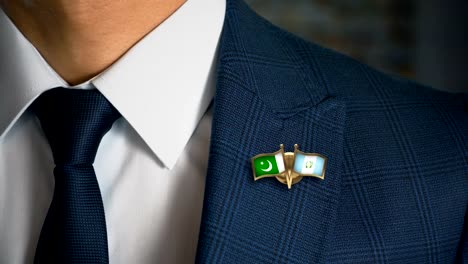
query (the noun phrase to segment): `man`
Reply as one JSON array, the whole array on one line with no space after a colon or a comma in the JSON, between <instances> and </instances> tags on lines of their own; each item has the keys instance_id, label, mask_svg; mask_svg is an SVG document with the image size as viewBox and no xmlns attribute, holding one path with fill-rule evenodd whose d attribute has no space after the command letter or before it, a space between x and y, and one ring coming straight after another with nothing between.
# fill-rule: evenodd
<instances>
[{"instance_id":1,"label":"man","mask_svg":"<svg viewBox=\"0 0 468 264\"><path fill-rule=\"evenodd\" d=\"M379 263L461 263L467 256L466 206L468 201L467 135L466 96L441 92L383 74L342 55L307 42L277 28L258 16L240 0L142 1L3 1L0 25L0 178L2 182L0 192L0 263L194 263ZM328 160L324 179L306 177L289 189L272 178L254 181L250 159L258 153L273 153L281 143L289 152L296 143L305 152L323 154Z\"/></svg>"}]
</instances>

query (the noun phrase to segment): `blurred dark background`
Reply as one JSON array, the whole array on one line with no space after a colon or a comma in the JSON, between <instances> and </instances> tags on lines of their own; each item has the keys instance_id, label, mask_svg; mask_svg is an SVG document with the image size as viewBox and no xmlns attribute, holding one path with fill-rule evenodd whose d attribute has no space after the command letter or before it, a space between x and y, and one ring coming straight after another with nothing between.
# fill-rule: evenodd
<instances>
[{"instance_id":1,"label":"blurred dark background","mask_svg":"<svg viewBox=\"0 0 468 264\"><path fill-rule=\"evenodd\" d=\"M278 0L246 0L250 5L260 14L277 25L302 37L329 48L342 52L383 71L403 76L438 89L456 92L468 92L468 19L468 0L462 0Z\"/></svg>"}]
</instances>

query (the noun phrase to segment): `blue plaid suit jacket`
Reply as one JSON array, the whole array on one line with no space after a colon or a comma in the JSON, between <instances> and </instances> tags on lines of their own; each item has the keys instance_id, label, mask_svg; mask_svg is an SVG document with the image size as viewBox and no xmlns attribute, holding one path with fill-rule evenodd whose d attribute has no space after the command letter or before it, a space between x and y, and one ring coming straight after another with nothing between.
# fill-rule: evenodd
<instances>
[{"instance_id":1,"label":"blue plaid suit jacket","mask_svg":"<svg viewBox=\"0 0 468 264\"><path fill-rule=\"evenodd\" d=\"M445 93L381 73L350 58L307 42L274 26L257 15L242 0L228 0L227 14L219 49L217 90L214 101L214 117L202 221L196 263L455 263L467 258L467 228L466 217L468 198L467 137L468 133L467 96ZM281 142L289 152L297 142L304 152L319 152L329 158L325 179L305 178L291 189L271 178L254 182L250 160L256 154L277 151Z\"/></svg>"}]
</instances>

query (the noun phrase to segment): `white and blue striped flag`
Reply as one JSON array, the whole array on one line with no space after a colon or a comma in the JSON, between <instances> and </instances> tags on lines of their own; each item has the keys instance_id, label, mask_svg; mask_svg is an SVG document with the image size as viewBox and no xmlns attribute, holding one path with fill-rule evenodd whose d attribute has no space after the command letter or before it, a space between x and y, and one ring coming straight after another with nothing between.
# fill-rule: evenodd
<instances>
[{"instance_id":1,"label":"white and blue striped flag","mask_svg":"<svg viewBox=\"0 0 468 264\"><path fill-rule=\"evenodd\" d=\"M324 177L325 168L326 164L326 158L318 154L314 153L305 153L296 150L293 170L297 173L306 176L316 176L322 178Z\"/></svg>"}]
</instances>

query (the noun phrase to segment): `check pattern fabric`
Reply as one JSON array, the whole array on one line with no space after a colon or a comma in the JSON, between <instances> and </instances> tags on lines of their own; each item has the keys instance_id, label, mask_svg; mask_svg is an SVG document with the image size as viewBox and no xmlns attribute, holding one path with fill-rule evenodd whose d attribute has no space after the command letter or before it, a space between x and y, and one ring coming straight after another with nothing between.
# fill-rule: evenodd
<instances>
[{"instance_id":1,"label":"check pattern fabric","mask_svg":"<svg viewBox=\"0 0 468 264\"><path fill-rule=\"evenodd\" d=\"M36 100L32 106L40 122L51 147L56 167L54 168L55 186L52 202L41 231L34 262L38 264L53 263L109 263L106 226L103 203L97 179L92 165L100 142L105 133L110 129L114 121L120 117L119 113L105 98L98 90L86 90L55 88L44 93Z\"/></svg>"},{"instance_id":2,"label":"check pattern fabric","mask_svg":"<svg viewBox=\"0 0 468 264\"><path fill-rule=\"evenodd\" d=\"M219 49L217 90L214 100L214 115L203 214L196 263L460 263L467 262L468 146L467 95L450 94L382 73L345 56L303 40L273 25L259 16L240 0L228 0L226 17ZM273 179L253 182L250 158L260 153L272 153L283 143L286 151L292 151L296 142L304 152L318 152L329 158L324 180L305 178L290 189Z\"/></svg>"}]
</instances>

